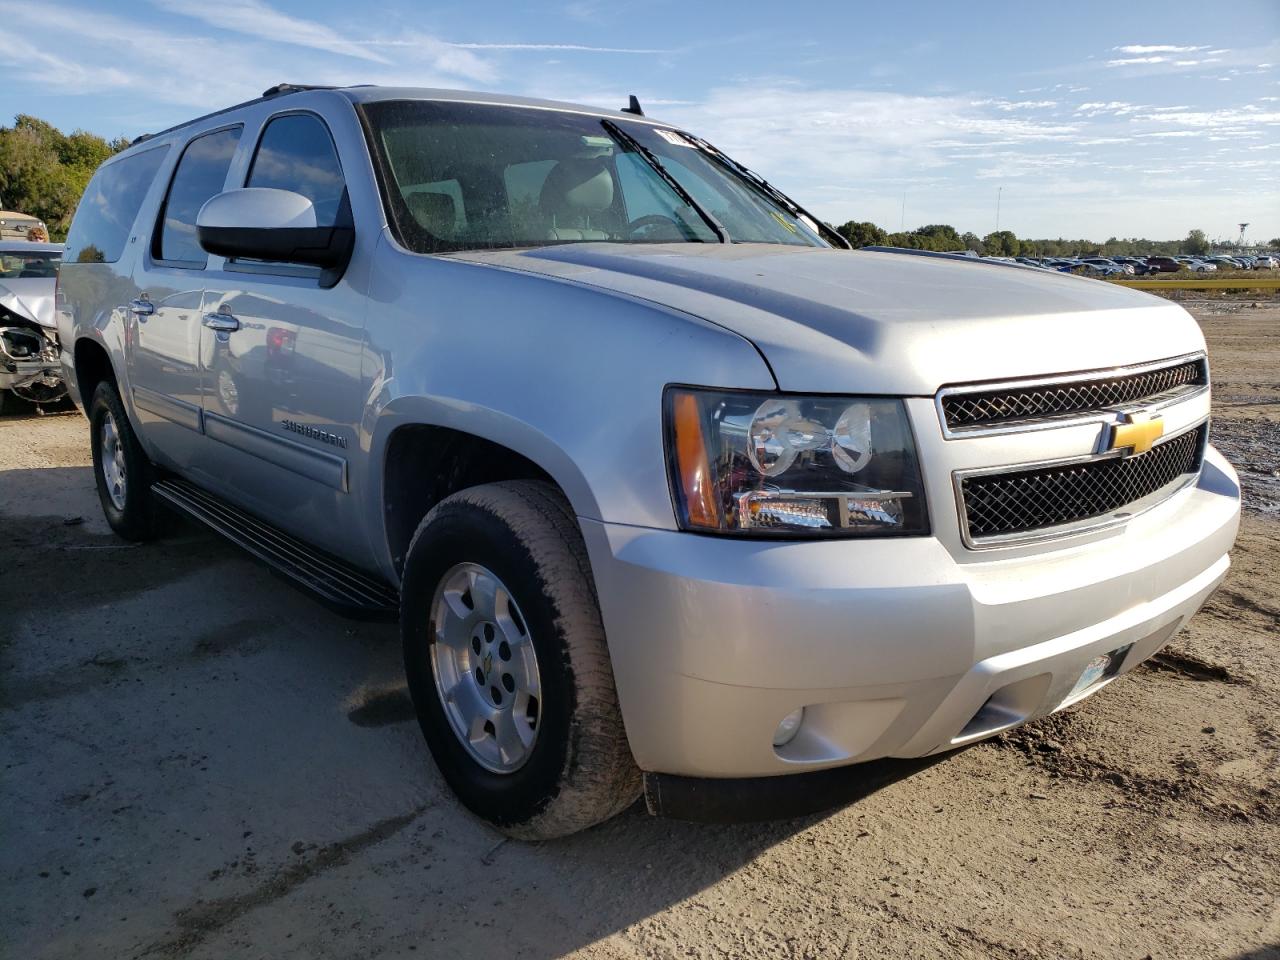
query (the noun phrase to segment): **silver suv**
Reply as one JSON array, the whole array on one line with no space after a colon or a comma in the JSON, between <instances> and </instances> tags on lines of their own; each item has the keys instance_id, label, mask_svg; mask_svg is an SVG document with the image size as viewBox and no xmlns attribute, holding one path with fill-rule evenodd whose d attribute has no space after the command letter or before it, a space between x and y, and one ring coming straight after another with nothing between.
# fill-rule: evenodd
<instances>
[{"instance_id":1,"label":"silver suv","mask_svg":"<svg viewBox=\"0 0 1280 960\"><path fill-rule=\"evenodd\" d=\"M114 530L135 541L156 535L158 504L195 516L346 614L400 619L407 679L425 737L443 775L469 809L516 837L554 837L606 819L644 795L651 811L695 815L732 808L762 814L820 800L831 776L793 776L885 757L914 758L951 750L1079 701L1158 651L1223 580L1238 521L1238 479L1208 441L1209 375L1202 333L1181 307L1122 287L1011 264L907 251L849 252L834 231L703 139L640 113L476 94L414 89L278 87L257 99L143 139L101 167L72 223L60 279L59 334L67 381L88 416L100 500Z\"/></svg>"}]
</instances>

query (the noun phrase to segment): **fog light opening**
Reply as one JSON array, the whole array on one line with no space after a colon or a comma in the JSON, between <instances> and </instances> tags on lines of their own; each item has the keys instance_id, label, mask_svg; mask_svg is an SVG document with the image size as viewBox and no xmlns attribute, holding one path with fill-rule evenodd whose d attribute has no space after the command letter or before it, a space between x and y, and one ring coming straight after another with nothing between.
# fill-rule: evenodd
<instances>
[{"instance_id":1,"label":"fog light opening","mask_svg":"<svg viewBox=\"0 0 1280 960\"><path fill-rule=\"evenodd\" d=\"M797 734L803 722L805 708L801 707L785 716L778 725L773 736L773 747L782 747L791 742Z\"/></svg>"}]
</instances>

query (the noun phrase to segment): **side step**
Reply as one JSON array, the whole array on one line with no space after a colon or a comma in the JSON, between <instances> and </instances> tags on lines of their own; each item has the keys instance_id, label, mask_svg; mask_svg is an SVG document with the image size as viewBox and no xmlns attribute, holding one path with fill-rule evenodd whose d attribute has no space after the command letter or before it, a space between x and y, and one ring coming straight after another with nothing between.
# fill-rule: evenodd
<instances>
[{"instance_id":1,"label":"side step","mask_svg":"<svg viewBox=\"0 0 1280 960\"><path fill-rule=\"evenodd\" d=\"M245 550L343 616L365 620L396 620L399 612L399 594L386 583L333 556L329 555L233 506L186 480L172 478L154 482L150 491L167 505L204 524Z\"/></svg>"}]
</instances>

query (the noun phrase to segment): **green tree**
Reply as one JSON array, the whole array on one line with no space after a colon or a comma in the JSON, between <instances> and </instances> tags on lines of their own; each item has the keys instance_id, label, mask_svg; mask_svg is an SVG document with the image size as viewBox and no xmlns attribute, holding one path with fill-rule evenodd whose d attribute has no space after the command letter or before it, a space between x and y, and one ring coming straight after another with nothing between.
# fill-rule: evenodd
<instances>
[{"instance_id":1,"label":"green tree","mask_svg":"<svg viewBox=\"0 0 1280 960\"><path fill-rule=\"evenodd\" d=\"M1008 230L1001 230L986 235L983 239L983 243L987 256L1000 256L1013 257L1019 255L1021 243L1013 232Z\"/></svg>"},{"instance_id":2,"label":"green tree","mask_svg":"<svg viewBox=\"0 0 1280 960\"><path fill-rule=\"evenodd\" d=\"M921 239L915 232L897 232L888 234L885 241L886 245L903 248L921 249Z\"/></svg>"},{"instance_id":3,"label":"green tree","mask_svg":"<svg viewBox=\"0 0 1280 960\"><path fill-rule=\"evenodd\" d=\"M960 239L964 249L978 253L979 255L983 254L985 249L980 238L975 233L968 231L961 235Z\"/></svg>"},{"instance_id":4,"label":"green tree","mask_svg":"<svg viewBox=\"0 0 1280 960\"><path fill-rule=\"evenodd\" d=\"M886 232L874 223L850 221L836 228L837 232L851 243L854 248L877 245L884 245L887 238Z\"/></svg>"},{"instance_id":5,"label":"green tree","mask_svg":"<svg viewBox=\"0 0 1280 960\"><path fill-rule=\"evenodd\" d=\"M1193 229L1188 234L1187 238L1182 244L1182 252L1191 255L1201 255L1209 253L1210 245L1203 230Z\"/></svg>"},{"instance_id":6,"label":"green tree","mask_svg":"<svg viewBox=\"0 0 1280 960\"><path fill-rule=\"evenodd\" d=\"M0 127L0 198L5 208L36 216L47 224L52 239L63 240L81 195L95 169L110 156L127 146L127 142L121 139L109 141L93 134L78 130L68 135L62 133L49 123L29 115L19 114L11 128Z\"/></svg>"},{"instance_id":7,"label":"green tree","mask_svg":"<svg viewBox=\"0 0 1280 960\"><path fill-rule=\"evenodd\" d=\"M920 238L922 249L945 251L962 249L964 245L962 240L955 228L947 224L931 224L919 228L913 232Z\"/></svg>"}]
</instances>

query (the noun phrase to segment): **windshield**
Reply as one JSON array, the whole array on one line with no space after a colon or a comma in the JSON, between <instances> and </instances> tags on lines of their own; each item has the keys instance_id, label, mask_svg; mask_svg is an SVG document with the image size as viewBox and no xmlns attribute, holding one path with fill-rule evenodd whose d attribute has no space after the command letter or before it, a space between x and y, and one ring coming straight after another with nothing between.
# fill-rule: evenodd
<instances>
[{"instance_id":1,"label":"windshield","mask_svg":"<svg viewBox=\"0 0 1280 960\"><path fill-rule=\"evenodd\" d=\"M61 253L34 252L30 253L11 251L0 251L0 278L6 279L55 278L61 259Z\"/></svg>"},{"instance_id":2,"label":"windshield","mask_svg":"<svg viewBox=\"0 0 1280 960\"><path fill-rule=\"evenodd\" d=\"M419 252L528 247L577 242L654 243L718 243L722 233L731 241L827 247L814 228L674 129L554 110L426 101L387 101L362 105L393 227L404 245ZM664 172L680 186L692 205L663 177Z\"/></svg>"}]
</instances>

